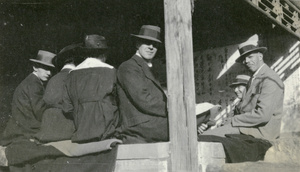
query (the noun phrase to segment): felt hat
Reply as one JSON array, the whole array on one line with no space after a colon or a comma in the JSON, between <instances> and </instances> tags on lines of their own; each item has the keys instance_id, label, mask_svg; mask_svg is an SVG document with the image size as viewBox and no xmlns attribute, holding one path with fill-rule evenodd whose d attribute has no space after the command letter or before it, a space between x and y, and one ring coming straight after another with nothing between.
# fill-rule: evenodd
<instances>
[{"instance_id":1,"label":"felt hat","mask_svg":"<svg viewBox=\"0 0 300 172\"><path fill-rule=\"evenodd\" d=\"M74 43L76 44L72 44L65 47L53 58L52 62L56 68L60 70L64 65L74 58L75 58L80 56L77 51L83 44L81 43Z\"/></svg>"},{"instance_id":2,"label":"felt hat","mask_svg":"<svg viewBox=\"0 0 300 172\"><path fill-rule=\"evenodd\" d=\"M84 46L81 48L88 49L93 49L106 50L108 49L107 42L105 38L105 37L95 34L91 34L93 35L86 35L84 39Z\"/></svg>"},{"instance_id":3,"label":"felt hat","mask_svg":"<svg viewBox=\"0 0 300 172\"><path fill-rule=\"evenodd\" d=\"M55 67L52 62L52 60L56 54L46 51L42 50L39 50L37 55L36 59L28 59L31 61L35 63L37 63L47 66L51 67Z\"/></svg>"},{"instance_id":4,"label":"felt hat","mask_svg":"<svg viewBox=\"0 0 300 172\"><path fill-rule=\"evenodd\" d=\"M263 53L266 52L267 48L265 47L259 47L258 44L258 36L259 35L255 34L246 41L237 46L239 47L238 48L240 55L236 60L237 63L242 63L246 56L252 53L259 52Z\"/></svg>"},{"instance_id":5,"label":"felt hat","mask_svg":"<svg viewBox=\"0 0 300 172\"><path fill-rule=\"evenodd\" d=\"M230 84L229 87L233 87L239 85L247 85L248 82L250 78L250 76L246 75L237 75L234 81L232 81L234 82Z\"/></svg>"},{"instance_id":6,"label":"felt hat","mask_svg":"<svg viewBox=\"0 0 300 172\"><path fill-rule=\"evenodd\" d=\"M160 27L151 25L143 25L140 30L139 33L140 34L135 35L137 34L130 34L133 36L137 38L139 38L153 41L161 43L160 35L160 31L161 31Z\"/></svg>"},{"instance_id":7,"label":"felt hat","mask_svg":"<svg viewBox=\"0 0 300 172\"><path fill-rule=\"evenodd\" d=\"M96 55L96 56L100 54L104 54L108 49L107 42L105 38L105 37L96 34L92 34L90 35L86 35L84 38L84 42L83 44L80 48L78 52L80 54L84 56L92 56Z\"/></svg>"}]
</instances>

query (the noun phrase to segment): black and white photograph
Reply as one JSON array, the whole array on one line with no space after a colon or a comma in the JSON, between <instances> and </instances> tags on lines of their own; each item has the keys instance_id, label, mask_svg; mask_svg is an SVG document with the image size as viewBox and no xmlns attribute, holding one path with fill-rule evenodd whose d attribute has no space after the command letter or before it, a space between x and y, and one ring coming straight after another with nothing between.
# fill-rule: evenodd
<instances>
[{"instance_id":1,"label":"black and white photograph","mask_svg":"<svg viewBox=\"0 0 300 172\"><path fill-rule=\"evenodd\" d=\"M300 0L0 0L0 172L242 172L298 172L300 168Z\"/></svg>"}]
</instances>

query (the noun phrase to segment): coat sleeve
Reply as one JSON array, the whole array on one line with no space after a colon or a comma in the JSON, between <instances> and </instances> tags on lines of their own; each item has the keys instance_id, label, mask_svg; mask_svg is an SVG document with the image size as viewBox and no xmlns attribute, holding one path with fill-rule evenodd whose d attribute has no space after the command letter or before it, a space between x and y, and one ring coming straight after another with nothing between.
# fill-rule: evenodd
<instances>
[{"instance_id":1,"label":"coat sleeve","mask_svg":"<svg viewBox=\"0 0 300 172\"><path fill-rule=\"evenodd\" d=\"M57 106L58 102L61 100L61 93L58 88L57 83L53 82L54 81L50 79L50 80L47 85L44 96L43 97L44 100L49 106L53 107Z\"/></svg>"},{"instance_id":2,"label":"coat sleeve","mask_svg":"<svg viewBox=\"0 0 300 172\"><path fill-rule=\"evenodd\" d=\"M70 92L68 84L69 86L69 80L67 79L63 88L64 89L62 99L62 107L63 113L67 114L65 115L71 115L69 114L73 113L74 107L72 101L70 97Z\"/></svg>"},{"instance_id":3,"label":"coat sleeve","mask_svg":"<svg viewBox=\"0 0 300 172\"><path fill-rule=\"evenodd\" d=\"M158 88L154 84L150 79L146 78L142 70L137 67L126 67L124 66L118 69L118 79L121 85L129 99L131 100L135 107L144 113L151 115L160 116L167 116L166 100L164 100L164 93ZM153 83L153 86L148 85ZM151 89L151 88L155 88L156 89Z\"/></svg>"},{"instance_id":4,"label":"coat sleeve","mask_svg":"<svg viewBox=\"0 0 300 172\"><path fill-rule=\"evenodd\" d=\"M278 107L282 101L283 97L283 88L279 87L281 85L271 78L266 78L263 82L261 86L261 90L260 94L255 96L260 96L257 98L257 102L254 108L249 112L243 113L239 115L234 116L232 119L232 126L241 127L251 127L261 125L263 125L269 122L275 111Z\"/></svg>"},{"instance_id":5,"label":"coat sleeve","mask_svg":"<svg viewBox=\"0 0 300 172\"><path fill-rule=\"evenodd\" d=\"M39 83L35 84L30 85L30 88L28 88L29 95L28 96L30 100L30 102L32 109L34 115L37 120L40 121L42 120L42 116L44 111L48 108L47 105L43 99L44 90L43 86Z\"/></svg>"}]
</instances>

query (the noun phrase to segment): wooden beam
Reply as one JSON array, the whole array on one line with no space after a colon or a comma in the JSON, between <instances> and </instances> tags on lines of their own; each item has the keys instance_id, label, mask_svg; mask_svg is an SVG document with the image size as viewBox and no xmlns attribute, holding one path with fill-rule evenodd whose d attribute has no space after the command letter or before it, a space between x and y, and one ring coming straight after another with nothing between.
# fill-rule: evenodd
<instances>
[{"instance_id":1,"label":"wooden beam","mask_svg":"<svg viewBox=\"0 0 300 172\"><path fill-rule=\"evenodd\" d=\"M195 113L195 96L194 73L193 55L192 36L191 2L188 0L164 0L165 32L166 59L167 65L168 104L170 138L171 146L170 144L171 157L170 171L189 171L196 172L198 171L197 142L196 120Z\"/></svg>"}]
</instances>

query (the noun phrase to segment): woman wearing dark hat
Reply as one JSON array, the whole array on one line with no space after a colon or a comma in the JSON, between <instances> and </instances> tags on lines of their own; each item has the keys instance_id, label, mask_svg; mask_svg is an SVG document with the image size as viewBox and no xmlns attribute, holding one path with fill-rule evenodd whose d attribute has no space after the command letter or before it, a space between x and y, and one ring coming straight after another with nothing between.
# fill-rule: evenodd
<instances>
[{"instance_id":1,"label":"woman wearing dark hat","mask_svg":"<svg viewBox=\"0 0 300 172\"><path fill-rule=\"evenodd\" d=\"M106 40L103 36L92 34L94 35L85 35L84 44L78 51L86 56L85 60L73 69L70 73L65 83L65 91L63 97L63 111L67 116L68 114L74 119L75 129L76 129L71 138L72 142L80 143L84 143L104 140L112 137L118 122L118 110L116 102L116 69L112 66L104 62L107 58L106 53L108 48Z\"/></svg>"},{"instance_id":2,"label":"woman wearing dark hat","mask_svg":"<svg viewBox=\"0 0 300 172\"><path fill-rule=\"evenodd\" d=\"M152 64L152 60L155 56L158 49L158 45L161 43L160 38L160 27L149 25L142 26L138 35L131 35L135 37L137 52L129 59L121 64L118 70L118 85L119 107L121 119L121 126L118 130L118 137L122 138L125 143L143 143L148 142L169 141L168 127L167 98L159 82L154 77L151 71Z\"/></svg>"},{"instance_id":3,"label":"woman wearing dark hat","mask_svg":"<svg viewBox=\"0 0 300 172\"><path fill-rule=\"evenodd\" d=\"M52 60L55 54L47 51L39 50L38 54L36 59L30 59L33 65L33 69L34 71L23 80L16 89L13 96L12 107L12 118L9 119L1 140L1 145L8 145L13 141L19 138L29 138L33 135L39 131L42 115L44 111L47 107L43 99L43 96L45 88L45 84L51 76L51 72L54 68L54 65L52 64Z\"/></svg>"},{"instance_id":4,"label":"woman wearing dark hat","mask_svg":"<svg viewBox=\"0 0 300 172\"><path fill-rule=\"evenodd\" d=\"M74 125L72 120L68 119L63 115L62 108L62 97L64 90L64 84L70 71L75 68L74 59L76 58L80 58L80 55L75 51L83 44L79 43L80 44L72 44L65 47L54 57L52 61L55 66L59 72L50 79L48 83L43 97L44 101L51 107L44 111L41 127L41 129L35 136L40 142L44 142L55 141L70 139L75 129Z\"/></svg>"}]
</instances>

